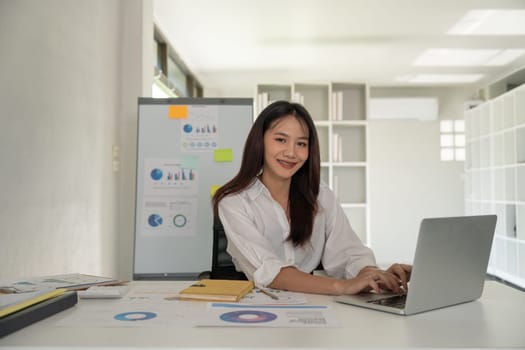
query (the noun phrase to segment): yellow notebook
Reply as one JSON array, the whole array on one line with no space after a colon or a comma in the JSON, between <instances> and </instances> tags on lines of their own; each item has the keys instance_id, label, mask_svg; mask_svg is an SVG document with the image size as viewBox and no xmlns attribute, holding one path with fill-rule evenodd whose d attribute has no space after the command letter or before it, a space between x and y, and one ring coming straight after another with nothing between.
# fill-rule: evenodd
<instances>
[{"instance_id":1,"label":"yellow notebook","mask_svg":"<svg viewBox=\"0 0 525 350\"><path fill-rule=\"evenodd\" d=\"M195 300L220 301L238 301L253 289L254 285L252 281L236 280L216 280L204 279L191 285L190 287L186 288L180 292L180 299Z\"/></svg>"}]
</instances>

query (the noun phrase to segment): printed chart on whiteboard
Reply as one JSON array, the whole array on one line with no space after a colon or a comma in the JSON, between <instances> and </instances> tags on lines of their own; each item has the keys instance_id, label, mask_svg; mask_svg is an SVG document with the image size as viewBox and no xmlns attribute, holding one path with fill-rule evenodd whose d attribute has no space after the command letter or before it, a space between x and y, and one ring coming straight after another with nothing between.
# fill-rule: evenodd
<instances>
[{"instance_id":1,"label":"printed chart on whiteboard","mask_svg":"<svg viewBox=\"0 0 525 350\"><path fill-rule=\"evenodd\" d=\"M188 109L188 117L182 124L181 143L183 151L205 151L218 148L219 142L219 131L218 110L218 106L190 106Z\"/></svg>"}]
</instances>

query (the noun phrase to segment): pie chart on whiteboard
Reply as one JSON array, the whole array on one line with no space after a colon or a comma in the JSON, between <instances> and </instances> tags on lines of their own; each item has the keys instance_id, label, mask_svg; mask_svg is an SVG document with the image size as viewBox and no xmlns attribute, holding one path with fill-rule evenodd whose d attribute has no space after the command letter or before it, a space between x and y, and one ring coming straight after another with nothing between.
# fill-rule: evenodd
<instances>
[{"instance_id":1,"label":"pie chart on whiteboard","mask_svg":"<svg viewBox=\"0 0 525 350\"><path fill-rule=\"evenodd\" d=\"M161 179L163 175L163 173L161 169L156 168L151 171L150 175L153 180L157 181Z\"/></svg>"},{"instance_id":2,"label":"pie chart on whiteboard","mask_svg":"<svg viewBox=\"0 0 525 350\"><path fill-rule=\"evenodd\" d=\"M187 217L181 214L178 214L174 216L173 221L174 225L179 228L181 228L185 226L187 222Z\"/></svg>"},{"instance_id":3,"label":"pie chart on whiteboard","mask_svg":"<svg viewBox=\"0 0 525 350\"><path fill-rule=\"evenodd\" d=\"M161 216L157 214L151 214L148 218L148 222L150 226L155 227L162 225L163 220Z\"/></svg>"}]
</instances>

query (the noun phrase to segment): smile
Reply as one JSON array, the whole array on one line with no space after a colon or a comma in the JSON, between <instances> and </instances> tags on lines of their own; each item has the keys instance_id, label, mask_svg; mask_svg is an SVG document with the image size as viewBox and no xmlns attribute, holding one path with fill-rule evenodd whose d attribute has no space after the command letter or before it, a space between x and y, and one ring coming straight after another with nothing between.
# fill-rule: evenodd
<instances>
[{"instance_id":1,"label":"smile","mask_svg":"<svg viewBox=\"0 0 525 350\"><path fill-rule=\"evenodd\" d=\"M278 164L279 163L285 168L290 169L294 167L298 163L294 162L289 162L281 160L278 160Z\"/></svg>"}]
</instances>

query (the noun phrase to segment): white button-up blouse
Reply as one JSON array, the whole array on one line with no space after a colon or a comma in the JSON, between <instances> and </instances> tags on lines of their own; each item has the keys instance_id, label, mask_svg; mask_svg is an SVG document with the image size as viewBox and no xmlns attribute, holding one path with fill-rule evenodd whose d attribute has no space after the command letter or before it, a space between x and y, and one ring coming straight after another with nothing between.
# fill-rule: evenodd
<instances>
[{"instance_id":1,"label":"white button-up blouse","mask_svg":"<svg viewBox=\"0 0 525 350\"><path fill-rule=\"evenodd\" d=\"M353 278L364 266L375 266L376 262L372 251L362 243L351 227L343 210L332 191L325 184L321 184L318 199L319 210L315 218L311 240L302 246L294 247L292 242L286 240L289 234L290 227L285 213L281 206L272 198L270 192L258 178L253 184L241 192L224 198L219 204L219 215L228 239L228 251L232 256L237 269L244 272L249 279L254 281L256 286L265 287L272 283L282 267L293 266L302 271L310 273L322 262L325 272L330 276L337 278Z\"/></svg>"}]
</instances>

